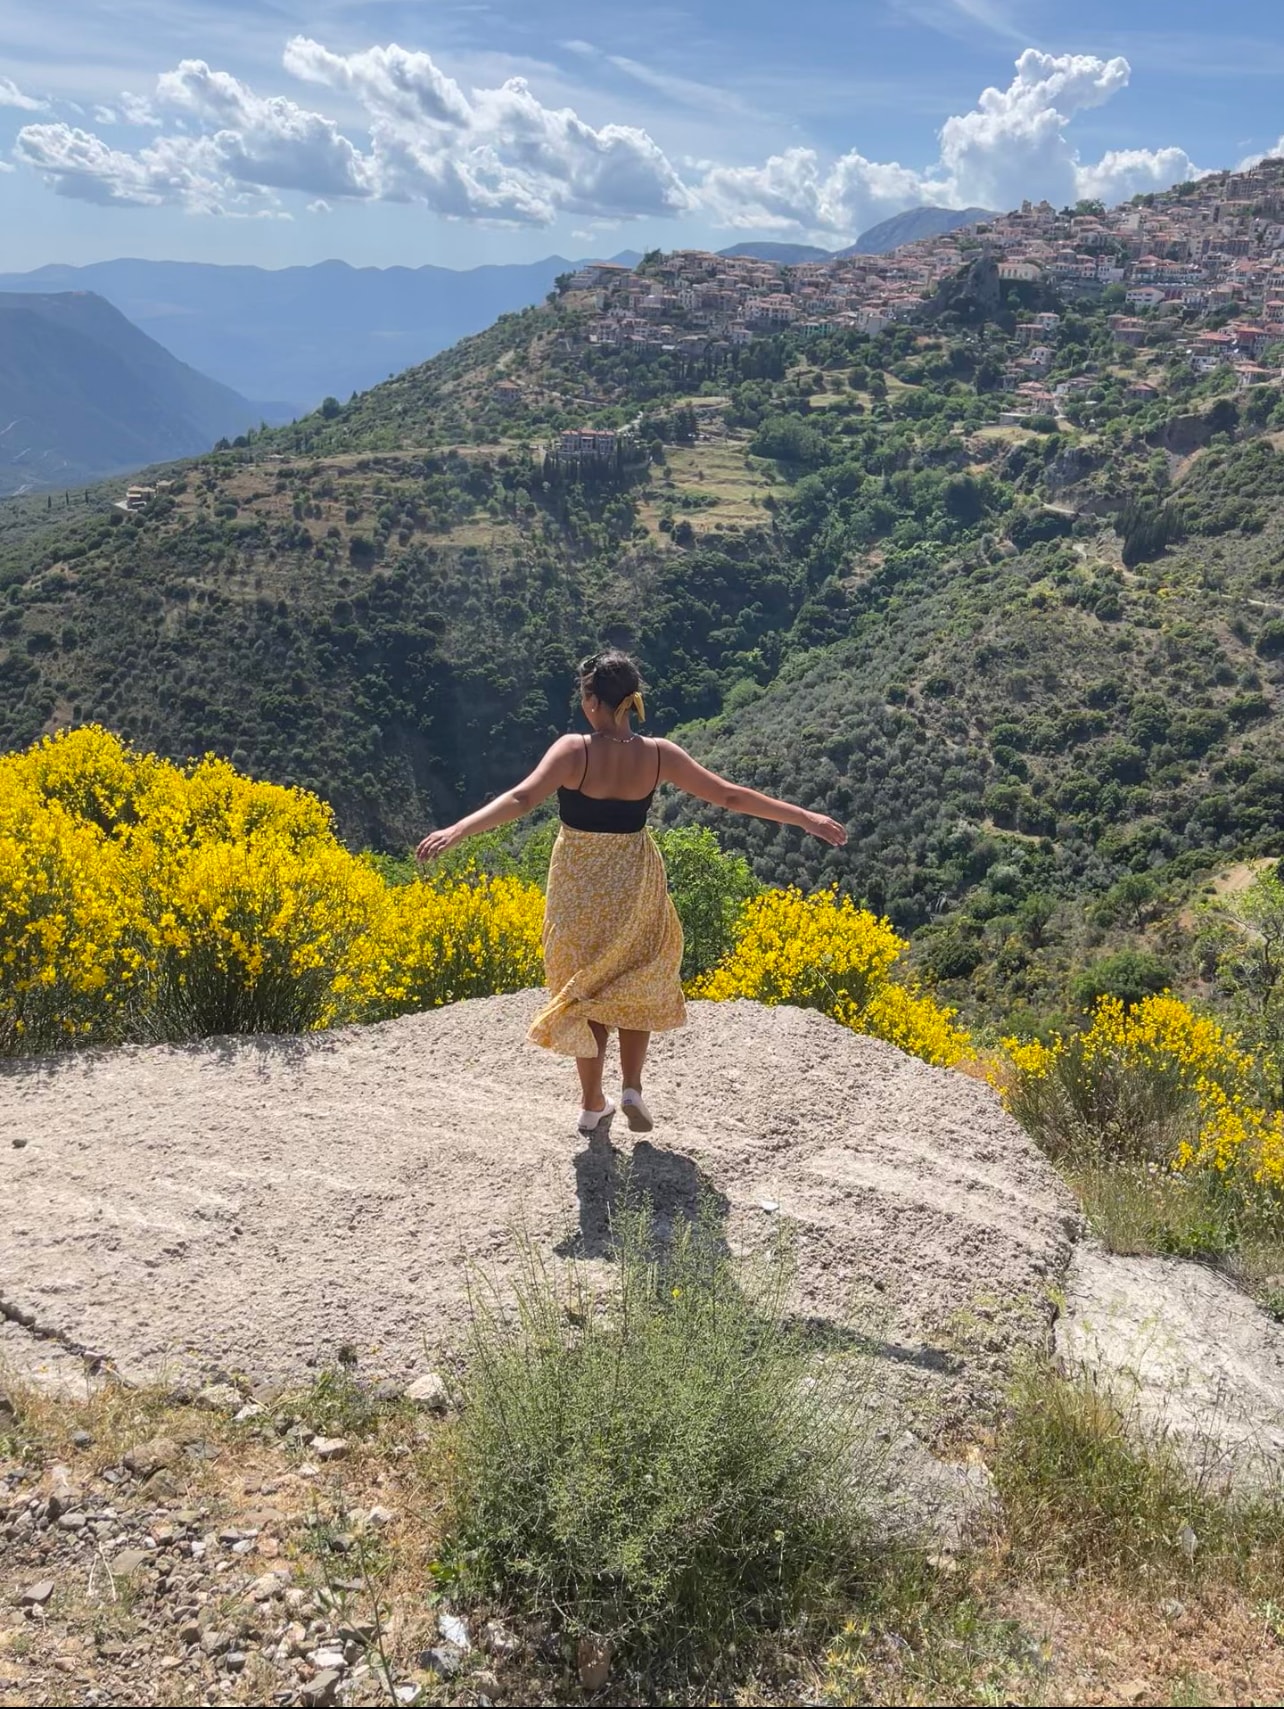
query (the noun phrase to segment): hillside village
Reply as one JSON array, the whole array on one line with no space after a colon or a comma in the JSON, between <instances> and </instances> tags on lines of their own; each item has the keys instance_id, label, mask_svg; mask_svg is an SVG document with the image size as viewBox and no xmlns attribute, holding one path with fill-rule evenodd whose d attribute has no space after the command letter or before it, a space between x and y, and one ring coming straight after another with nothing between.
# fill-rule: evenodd
<instances>
[{"instance_id":1,"label":"hillside village","mask_svg":"<svg viewBox=\"0 0 1284 1709\"><path fill-rule=\"evenodd\" d=\"M1184 351L1198 372L1231 366L1240 387L1278 378L1281 364L1261 360L1284 339L1284 160L1267 160L1247 171L1211 176L1107 210L1098 203L1057 211L1046 201L890 252L795 265L688 250L649 257L636 270L610 263L590 263L558 282L565 301L587 313L590 345L668 350L697 356L788 329L805 334L854 331L872 334L920 315L944 280L982 253L994 258L1000 281L1046 285L1067 303L1097 303L1114 287L1120 312L1109 321L1119 349L1143 350L1158 335L1166 344L1174 327L1186 333ZM1019 394L1016 414L1051 413L1086 383L1081 376L1049 390L1040 377L1052 365L1060 316L1047 311L1022 322L1017 334L1028 348L1003 372L1003 387ZM1161 389L1152 377L1137 378L1135 397L1141 402ZM516 403L521 389L510 381L502 383Z\"/></svg>"}]
</instances>

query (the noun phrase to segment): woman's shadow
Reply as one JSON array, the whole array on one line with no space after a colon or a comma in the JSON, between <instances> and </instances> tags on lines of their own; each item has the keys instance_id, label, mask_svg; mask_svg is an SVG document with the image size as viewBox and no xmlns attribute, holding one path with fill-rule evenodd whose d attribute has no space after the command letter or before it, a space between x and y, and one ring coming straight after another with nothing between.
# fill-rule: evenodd
<instances>
[{"instance_id":1,"label":"woman's shadow","mask_svg":"<svg viewBox=\"0 0 1284 1709\"><path fill-rule=\"evenodd\" d=\"M612 1259L616 1250L615 1223L622 1208L646 1212L653 1242L660 1249L668 1246L679 1224L712 1223L724 1230L729 1210L729 1199L713 1187L690 1158L642 1140L635 1144L628 1160L604 1137L593 1136L574 1160L580 1227L555 1248L559 1256L580 1259ZM726 1251L725 1234L720 1233L719 1244Z\"/></svg>"}]
</instances>

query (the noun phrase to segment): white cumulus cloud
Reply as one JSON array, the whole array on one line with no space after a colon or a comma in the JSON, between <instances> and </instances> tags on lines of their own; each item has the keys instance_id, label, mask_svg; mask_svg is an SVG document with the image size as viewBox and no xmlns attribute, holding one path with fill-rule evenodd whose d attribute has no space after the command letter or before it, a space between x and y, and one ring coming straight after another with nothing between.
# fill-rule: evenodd
<instances>
[{"instance_id":1,"label":"white cumulus cloud","mask_svg":"<svg viewBox=\"0 0 1284 1709\"><path fill-rule=\"evenodd\" d=\"M42 173L59 194L99 204L158 206L177 203L196 211L224 212L228 189L219 174L216 159L207 139L183 137L162 138L136 152L115 149L94 134L62 122L27 125L18 134L14 152L20 161Z\"/></svg>"},{"instance_id":2,"label":"white cumulus cloud","mask_svg":"<svg viewBox=\"0 0 1284 1709\"><path fill-rule=\"evenodd\" d=\"M296 77L354 94L367 111L383 190L391 198L418 201L447 216L546 223L562 211L616 217L664 216L679 213L689 205L688 192L662 150L644 130L615 124L594 128L570 109L545 107L524 79L514 77L498 87L465 91L424 52L405 50L395 44L340 56L312 39L298 36L287 44L283 63Z\"/></svg>"},{"instance_id":3,"label":"white cumulus cloud","mask_svg":"<svg viewBox=\"0 0 1284 1709\"><path fill-rule=\"evenodd\" d=\"M1131 67L1123 57L1106 60L1087 55L1052 55L1030 48L1017 58L1014 76L1006 88L986 88L971 111L947 118L939 133L939 159L925 170L870 161L855 150L827 163L812 149L795 149L769 159L763 166L708 169L697 194L711 216L733 226L771 228L824 238L851 237L877 220L921 203L1006 209L1029 197L1064 205L1085 196L1117 201L1145 189L1156 189L1198 173L1183 149L1115 151L1096 163L1083 163L1067 131L1077 113L1106 103L1128 85Z\"/></svg>"},{"instance_id":4,"label":"white cumulus cloud","mask_svg":"<svg viewBox=\"0 0 1284 1709\"><path fill-rule=\"evenodd\" d=\"M0 107L7 107L30 111L41 111L47 109L48 105L46 101L27 95L7 76L0 76Z\"/></svg>"},{"instance_id":5,"label":"white cumulus cloud","mask_svg":"<svg viewBox=\"0 0 1284 1709\"><path fill-rule=\"evenodd\" d=\"M286 42L282 62L287 76L346 98L347 123L281 95L261 93L230 73L194 57L161 74L151 97L126 93L94 113L97 122L151 129L155 134L137 148L116 148L79 123L30 122L18 134L13 158L40 172L59 194L108 204L173 205L192 211L265 215L282 211L281 196L298 192L314 210L343 200L401 202L453 219L543 226L564 215L600 222L699 215L714 225L809 236L823 242L846 241L882 218L924 202L1005 209L1028 197L1064 204L1085 196L1113 202L1199 173L1181 148L1114 150L1095 161L1083 161L1071 135L1075 117L1118 96L1132 75L1126 59L1023 50L1006 87L986 87L970 111L948 117L938 132L936 159L926 167L874 160L855 149L835 157L803 145L772 154L760 163L674 162L646 129L619 123L592 124L569 106L548 107L525 79L514 77L494 87L464 87L425 52L390 43L344 54L301 34ZM46 106L0 78L0 103L35 111ZM585 42L580 58L598 57Z\"/></svg>"}]
</instances>

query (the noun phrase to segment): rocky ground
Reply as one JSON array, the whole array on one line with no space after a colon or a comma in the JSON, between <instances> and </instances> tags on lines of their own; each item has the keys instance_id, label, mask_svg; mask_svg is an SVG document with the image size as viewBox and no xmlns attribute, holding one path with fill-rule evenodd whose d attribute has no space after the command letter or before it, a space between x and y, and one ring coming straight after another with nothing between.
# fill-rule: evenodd
<instances>
[{"instance_id":1,"label":"rocky ground","mask_svg":"<svg viewBox=\"0 0 1284 1709\"><path fill-rule=\"evenodd\" d=\"M1284 1437L1284 1333L1221 1281L1171 1261L1107 1259L1087 1246L1066 1188L985 1085L928 1066L809 1012L744 1004L694 1005L690 1029L658 1039L648 1081L655 1133L576 1138L570 1065L521 1047L534 995L518 994L300 1041L217 1041L0 1068L0 1518L0 1705L632 1702L648 1687L495 1610L455 1608L440 1557L469 1280L482 1273L503 1292L525 1241L552 1266L579 1262L609 1281L611 1216L629 1193L646 1202L660 1230L704 1204L734 1251L752 1254L785 1229L797 1261L793 1306L821 1338L864 1361L879 1455L869 1491L874 1528L918 1563L908 1597L885 1607L874 1592L830 1650L788 1642L738 1695L743 1703L1284 1701L1284 1599L1218 1579L1178 1583L1019 1571L989 1471L1013 1373L1051 1356L1058 1317L1062 1358L1111 1382L1130 1372L1147 1419L1179 1411L1186 1436L1218 1439L1237 1466Z\"/></svg>"},{"instance_id":2,"label":"rocky ground","mask_svg":"<svg viewBox=\"0 0 1284 1709\"><path fill-rule=\"evenodd\" d=\"M501 1611L456 1608L438 1559L452 1424L439 1379L426 1373L411 1398L398 1386L339 1369L292 1400L255 1398L224 1378L195 1393L128 1390L109 1380L80 1402L13 1385L0 1404L0 1706L205 1705L443 1705L706 1702L697 1691L647 1695L644 1683L610 1670L602 1657L563 1646L551 1631L509 1620ZM1006 1566L1010 1545L998 1516L965 1549L922 1557L893 1601L874 1588L845 1633L821 1650L783 1640L779 1656L727 1700L754 1706L1008 1702L1035 1704L1266 1704L1284 1701L1284 1610L1273 1600L1208 1584L1110 1583L1089 1576L1036 1581Z\"/></svg>"},{"instance_id":3,"label":"rocky ground","mask_svg":"<svg viewBox=\"0 0 1284 1709\"><path fill-rule=\"evenodd\" d=\"M499 1621L464 1621L435 1590L429 1570L435 1514L425 1510L424 1467L432 1460L446 1393L435 1375L409 1385L362 1386L340 1370L302 1402L326 1427L353 1433L324 1435L293 1406L257 1402L227 1379L193 1393L137 1394L107 1383L87 1403L71 1404L27 1391L0 1401L10 1454L0 1463L0 1704L320 1704L499 1700L501 1675L525 1648ZM418 1577L415 1597L400 1595L394 1564Z\"/></svg>"}]
</instances>

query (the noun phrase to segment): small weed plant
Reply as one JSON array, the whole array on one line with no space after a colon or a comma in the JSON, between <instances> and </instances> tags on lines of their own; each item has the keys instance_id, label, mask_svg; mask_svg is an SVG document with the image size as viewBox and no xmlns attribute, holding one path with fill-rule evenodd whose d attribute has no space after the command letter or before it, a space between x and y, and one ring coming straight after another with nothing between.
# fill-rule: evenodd
<instances>
[{"instance_id":1,"label":"small weed plant","mask_svg":"<svg viewBox=\"0 0 1284 1709\"><path fill-rule=\"evenodd\" d=\"M662 1246L646 1208L631 1202L617 1218L614 1275L608 1287L581 1265L554 1275L528 1247L514 1309L504 1310L484 1287L478 1290L458 1454L457 1519L445 1568L467 1593L555 1622L569 1638L590 1637L638 1665L696 1665L707 1678L749 1655L753 1639L786 1628L823 1630L861 1556L869 1428L854 1398L861 1374L851 1355L820 1356L785 1312L789 1265L781 1250L760 1267L732 1261L712 1213L679 1222Z\"/></svg>"}]
</instances>

